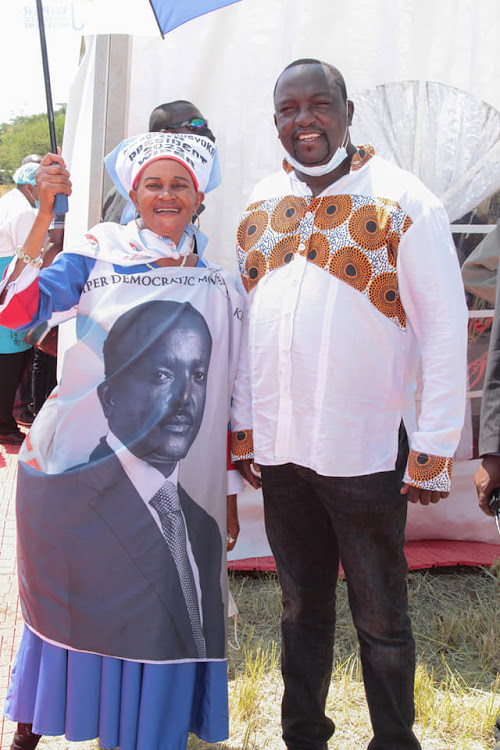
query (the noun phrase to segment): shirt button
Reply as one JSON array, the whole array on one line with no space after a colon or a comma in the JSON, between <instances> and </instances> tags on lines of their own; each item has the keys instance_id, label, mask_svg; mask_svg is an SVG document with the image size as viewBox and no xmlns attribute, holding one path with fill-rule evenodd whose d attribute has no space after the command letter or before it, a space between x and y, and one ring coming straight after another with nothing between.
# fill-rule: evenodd
<instances>
[{"instance_id":1,"label":"shirt button","mask_svg":"<svg viewBox=\"0 0 500 750\"><path fill-rule=\"evenodd\" d=\"M307 213L306 211L305 218L309 219L313 217L313 213L309 211Z\"/></svg>"},{"instance_id":2,"label":"shirt button","mask_svg":"<svg viewBox=\"0 0 500 750\"><path fill-rule=\"evenodd\" d=\"M298 247L299 252L301 252L305 250L305 244L301 242Z\"/></svg>"}]
</instances>

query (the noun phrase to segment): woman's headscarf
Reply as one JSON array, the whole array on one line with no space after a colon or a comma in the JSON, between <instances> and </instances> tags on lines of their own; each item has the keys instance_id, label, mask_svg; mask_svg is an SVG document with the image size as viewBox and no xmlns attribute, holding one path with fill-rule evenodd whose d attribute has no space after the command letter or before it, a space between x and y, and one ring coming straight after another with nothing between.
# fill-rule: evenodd
<instances>
[{"instance_id":1,"label":"woman's headscarf","mask_svg":"<svg viewBox=\"0 0 500 750\"><path fill-rule=\"evenodd\" d=\"M221 180L216 145L207 137L194 134L183 134L168 132L155 132L145 134L124 140L109 154L105 157L105 165L115 185L121 194L128 200L130 190L136 188L139 177L147 165L156 160L166 158L178 161L190 172L197 190L206 193L218 186Z\"/></svg>"},{"instance_id":2,"label":"woman's headscarf","mask_svg":"<svg viewBox=\"0 0 500 750\"><path fill-rule=\"evenodd\" d=\"M36 162L30 162L21 166L14 172L13 179L14 183L17 185L29 184L36 187L36 183L35 176L37 170L40 165Z\"/></svg>"}]
</instances>

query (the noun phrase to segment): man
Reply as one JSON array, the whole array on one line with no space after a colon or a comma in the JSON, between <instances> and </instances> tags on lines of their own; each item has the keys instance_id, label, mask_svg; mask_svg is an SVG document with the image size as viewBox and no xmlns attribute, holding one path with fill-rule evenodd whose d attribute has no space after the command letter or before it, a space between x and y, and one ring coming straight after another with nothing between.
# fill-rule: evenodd
<instances>
[{"instance_id":1,"label":"man","mask_svg":"<svg viewBox=\"0 0 500 750\"><path fill-rule=\"evenodd\" d=\"M215 142L215 138L206 121L196 106L186 100L178 100L157 106L151 113L149 121L149 132L173 132L202 135L209 138ZM106 196L103 206L102 221L111 221L117 223L125 223L133 218L134 213L132 203L127 203L114 186Z\"/></svg>"},{"instance_id":2,"label":"man","mask_svg":"<svg viewBox=\"0 0 500 750\"><path fill-rule=\"evenodd\" d=\"M35 207L38 197L35 176L39 163L31 161L18 168L13 176L15 187L0 198L0 275L2 275L17 250L22 247L36 216ZM0 326L0 443L11 445L20 445L25 437L16 424L13 412L16 392L21 382L31 346L24 342L24 336Z\"/></svg>"},{"instance_id":3,"label":"man","mask_svg":"<svg viewBox=\"0 0 500 750\"><path fill-rule=\"evenodd\" d=\"M479 445L479 451L482 461L475 478L479 506L485 514L493 516L493 512L488 506L493 490L500 487L500 336L500 282L497 272L495 276L496 290L496 298L487 297L489 301L495 304L495 315L493 321L481 405ZM493 233L487 236L487 246L491 257L498 257L500 250L500 223Z\"/></svg>"},{"instance_id":4,"label":"man","mask_svg":"<svg viewBox=\"0 0 500 750\"><path fill-rule=\"evenodd\" d=\"M285 689L282 707L283 738L289 750L324 750L335 726L324 710L332 669L335 616L335 591L340 557L348 584L350 607L358 635L365 686L374 734L369 750L412 750L421 746L413 733L414 644L407 612L406 563L403 551L407 500L426 505L448 495L452 460L462 427L465 399L466 310L458 265L444 208L416 178L374 155L372 147L354 147L348 134L354 110L339 70L316 60L297 60L279 76L274 93L275 122L285 153L284 169L257 184L238 230L238 261L250 308L249 341L255 462L261 467L266 526L283 591L282 668ZM249 436L234 434L234 452L243 473L255 487L260 482L247 457ZM401 489L405 455L398 455L398 435L404 414L411 450ZM414 401L418 364L422 364L422 406L417 428Z\"/></svg>"},{"instance_id":5,"label":"man","mask_svg":"<svg viewBox=\"0 0 500 750\"><path fill-rule=\"evenodd\" d=\"M493 490L500 487L500 392L499 388L500 380L500 283L498 273L494 276L496 283L496 298L487 300L495 303L495 313L491 333L481 406L479 445L479 454L482 459L480 466L476 474L475 479L479 507L485 514L493 517L494 513L489 506ZM494 231L481 244L488 248L488 256L497 259L500 252L500 222ZM500 750L500 715L498 715L493 732L496 742L494 750Z\"/></svg>"},{"instance_id":6,"label":"man","mask_svg":"<svg viewBox=\"0 0 500 750\"><path fill-rule=\"evenodd\" d=\"M500 218L494 229L484 237L465 260L461 268L465 288L473 294L485 299L489 303L495 306L498 262L500 247Z\"/></svg>"},{"instance_id":7,"label":"man","mask_svg":"<svg viewBox=\"0 0 500 750\"><path fill-rule=\"evenodd\" d=\"M82 650L141 660L163 661L199 658L224 658L224 611L221 587L222 538L217 523L178 483L179 461L186 457L202 423L212 342L204 317L188 303L149 301L126 312L113 325L104 344L105 379L97 391L110 430L90 456L90 463L59 475L45 476L44 481L53 483L53 507L43 513L51 519L47 532L53 541L45 559L53 573L50 581L36 576L40 524L45 522L32 510L22 539L30 555L22 553L21 579L33 582L22 594L29 625L57 643ZM74 517L74 534L58 530L58 509L62 502ZM21 515L24 502L41 478L28 478L19 505ZM37 532L30 541L28 526L33 525Z\"/></svg>"}]
</instances>

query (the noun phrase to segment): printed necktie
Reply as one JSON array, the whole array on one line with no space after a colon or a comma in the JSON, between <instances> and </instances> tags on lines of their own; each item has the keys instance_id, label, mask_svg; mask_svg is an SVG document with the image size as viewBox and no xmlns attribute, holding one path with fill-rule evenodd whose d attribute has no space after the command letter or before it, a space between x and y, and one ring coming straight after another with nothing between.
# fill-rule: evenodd
<instances>
[{"instance_id":1,"label":"printed necktie","mask_svg":"<svg viewBox=\"0 0 500 750\"><path fill-rule=\"evenodd\" d=\"M187 542L185 525L181 510L179 498L176 487L171 481L166 481L149 502L159 515L163 533L172 555L177 569L191 624L199 658L206 658L206 647L201 625L198 597L192 569L187 552Z\"/></svg>"}]
</instances>

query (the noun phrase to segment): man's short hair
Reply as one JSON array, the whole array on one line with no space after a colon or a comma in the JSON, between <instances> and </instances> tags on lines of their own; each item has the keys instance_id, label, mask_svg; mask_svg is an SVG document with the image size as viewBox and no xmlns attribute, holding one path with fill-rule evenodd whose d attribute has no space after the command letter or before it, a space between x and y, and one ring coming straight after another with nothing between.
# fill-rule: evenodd
<instances>
[{"instance_id":1,"label":"man's short hair","mask_svg":"<svg viewBox=\"0 0 500 750\"><path fill-rule=\"evenodd\" d=\"M166 103L157 106L151 113L149 121L149 132L159 132L164 129L169 127L171 123L172 109L176 108L179 105L187 105L192 107L193 109L198 110L197 106L186 100L178 100Z\"/></svg>"},{"instance_id":2,"label":"man's short hair","mask_svg":"<svg viewBox=\"0 0 500 750\"><path fill-rule=\"evenodd\" d=\"M334 83L336 83L340 90L345 103L347 103L347 90L345 80L340 71L334 66L328 63L316 59L308 58L302 58L304 59L299 59L292 62L284 68L281 74L279 75L274 88L273 95L275 95L277 86L280 79L284 72L291 68L301 65L313 64L323 66L329 70L332 76Z\"/></svg>"},{"instance_id":3,"label":"man's short hair","mask_svg":"<svg viewBox=\"0 0 500 750\"><path fill-rule=\"evenodd\" d=\"M202 331L206 337L211 349L212 339L208 326L203 316L188 302L180 302L169 300L153 300L136 306L121 315L112 326L104 343L103 352L105 379L107 380L127 370L130 365L149 351L165 333L182 325L187 318L192 325Z\"/></svg>"},{"instance_id":4,"label":"man's short hair","mask_svg":"<svg viewBox=\"0 0 500 750\"><path fill-rule=\"evenodd\" d=\"M33 153L28 155L24 157L21 163L21 167L22 166L28 163L41 163L43 157L38 154Z\"/></svg>"}]
</instances>

